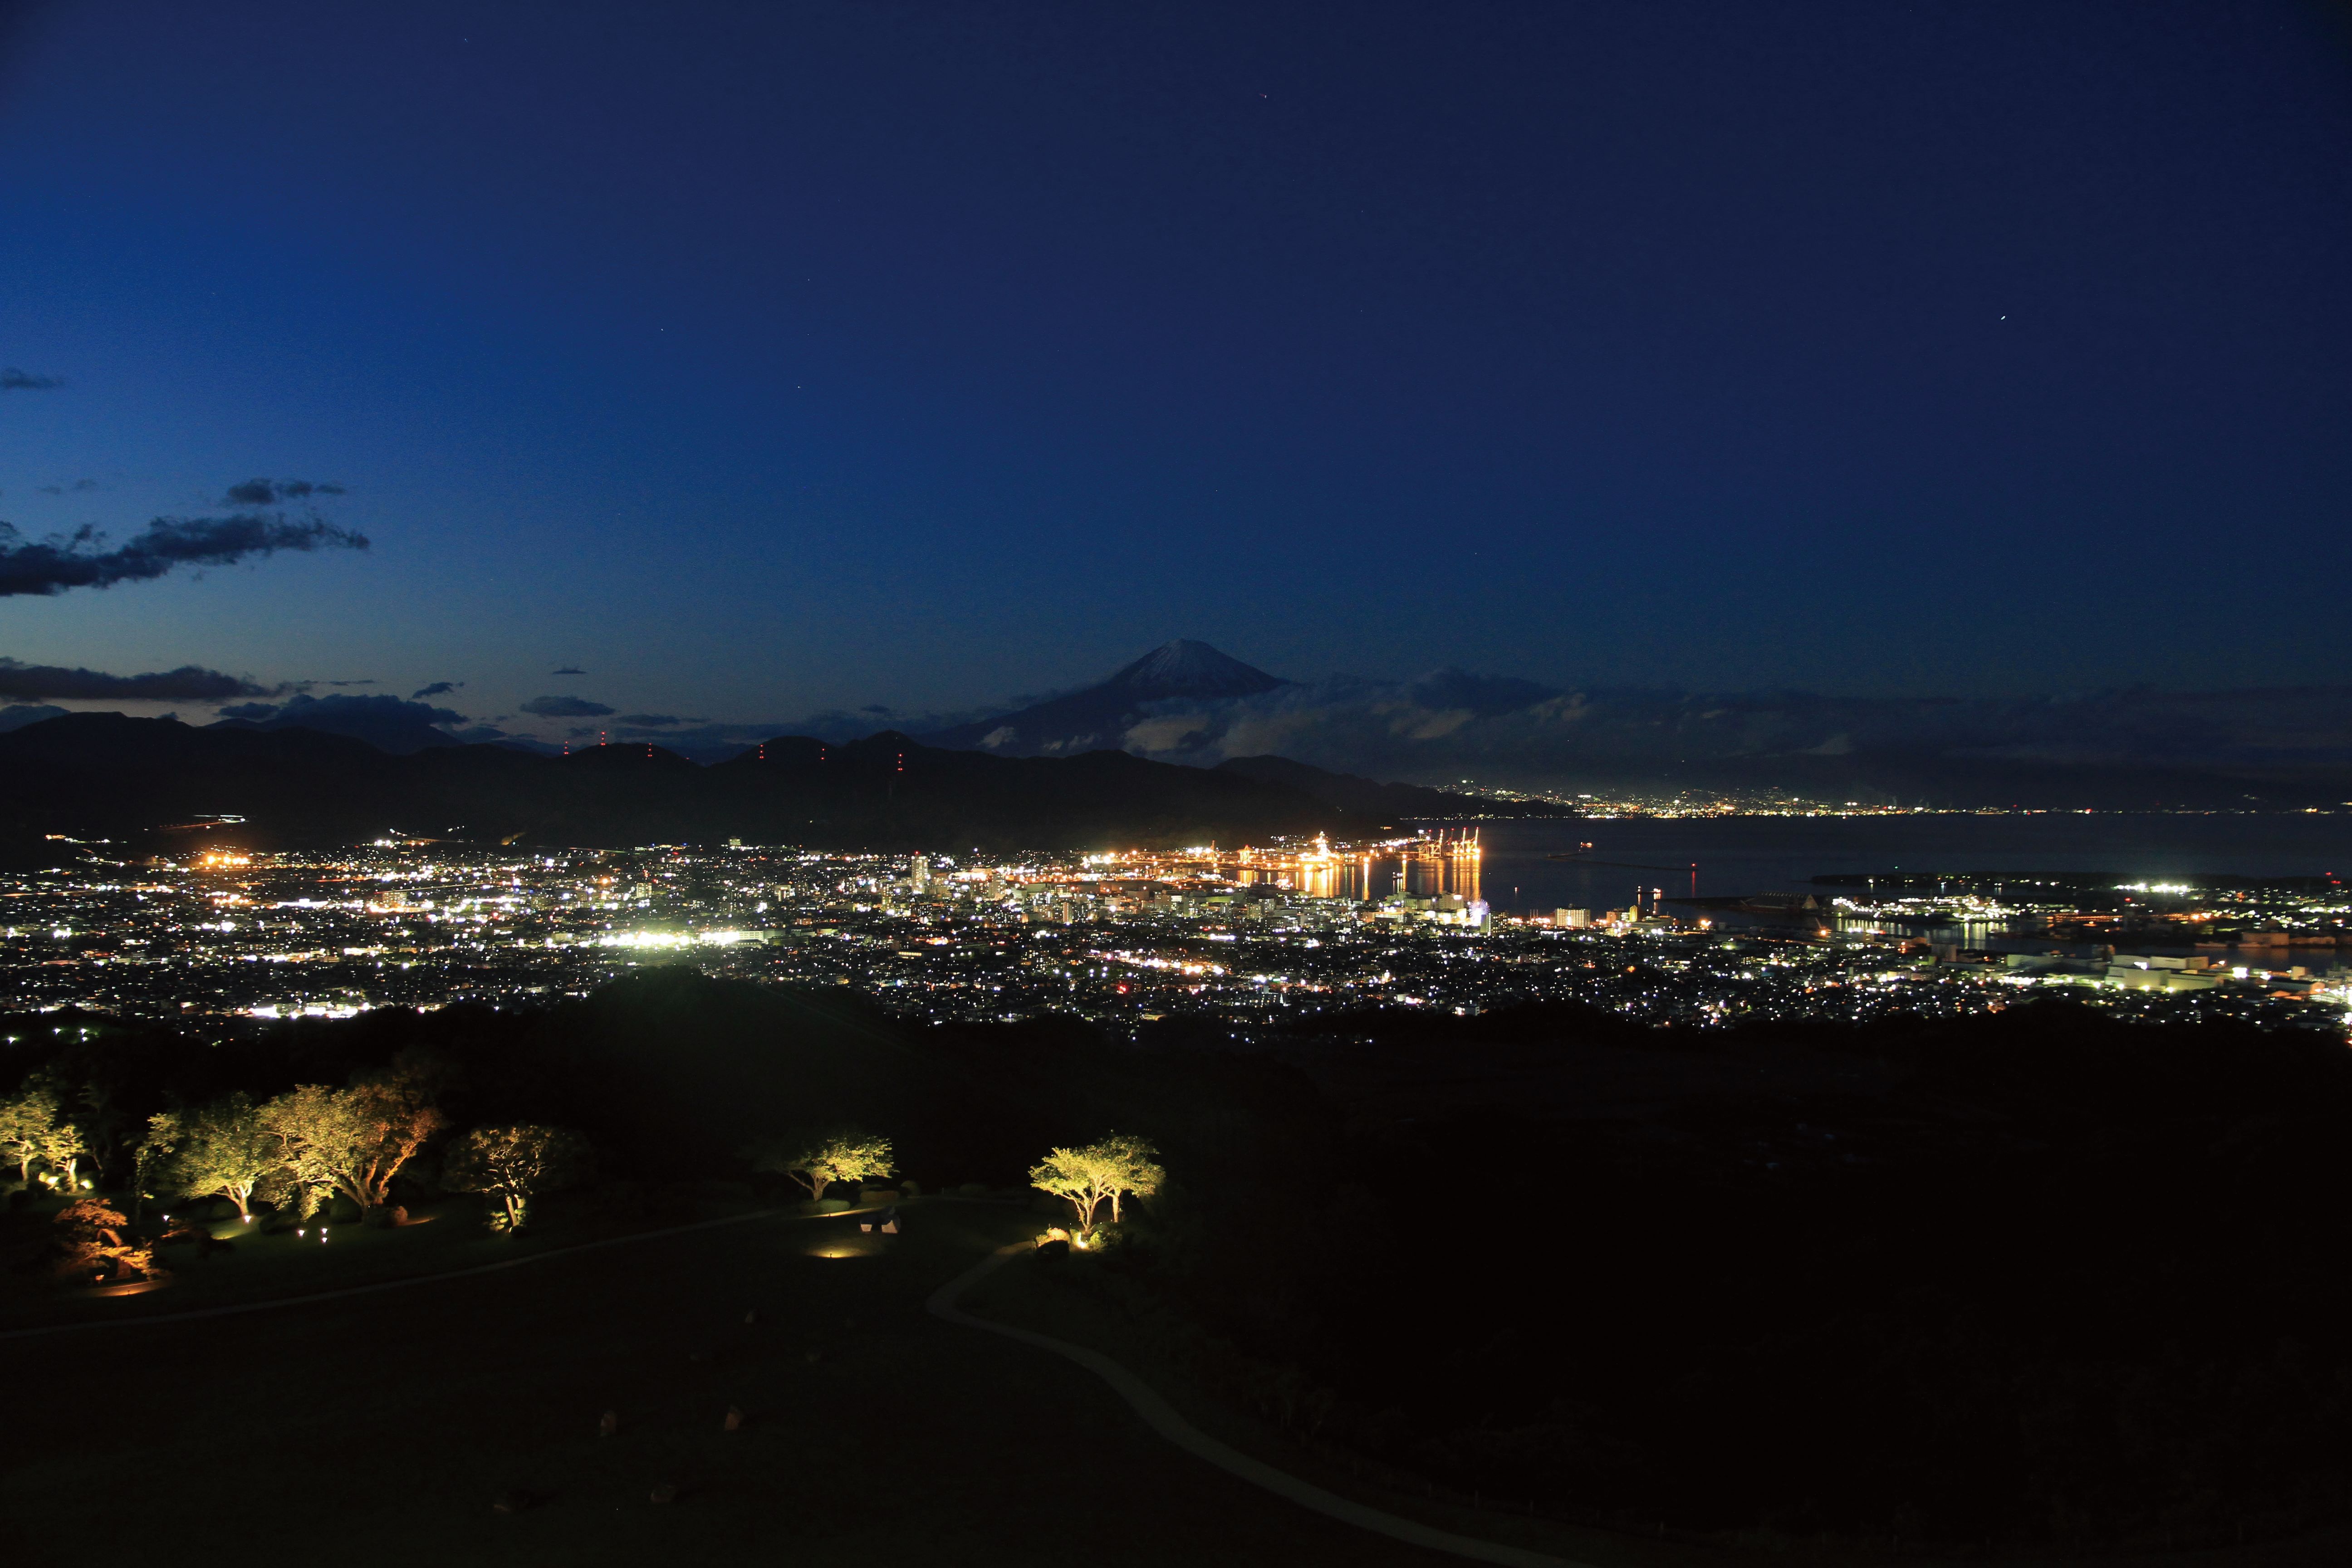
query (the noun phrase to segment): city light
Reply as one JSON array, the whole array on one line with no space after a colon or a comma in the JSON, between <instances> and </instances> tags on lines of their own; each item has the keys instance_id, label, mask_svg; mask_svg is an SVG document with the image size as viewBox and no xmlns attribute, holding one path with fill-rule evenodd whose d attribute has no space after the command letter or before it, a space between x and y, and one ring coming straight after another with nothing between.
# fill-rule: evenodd
<instances>
[{"instance_id":1,"label":"city light","mask_svg":"<svg viewBox=\"0 0 2352 1568\"><path fill-rule=\"evenodd\" d=\"M786 846L509 852L396 842L328 852L171 858L79 873L0 874L17 921L0 934L0 959L26 1011L73 1006L202 1028L351 1018L373 1007L436 1008L461 1001L527 1007L587 993L635 969L676 963L774 984L849 985L912 1017L986 1021L1070 1012L1124 1031L1178 1017L1216 1016L1234 1037L1319 1013L1386 1006L1475 1013L1521 1001L1574 1001L1641 1021L1727 1026L1743 1019L1992 1010L2022 989L2054 989L2147 1017L2221 1013L2337 1025L2352 987L2343 953L2352 904L2339 885L2281 886L1882 876L1838 879L1814 895L1696 900L1647 886L1617 909L1507 909L1490 900L1489 845L1475 824L1344 844L1318 836L1229 847L1094 849L1066 856L826 853Z\"/></svg>"}]
</instances>

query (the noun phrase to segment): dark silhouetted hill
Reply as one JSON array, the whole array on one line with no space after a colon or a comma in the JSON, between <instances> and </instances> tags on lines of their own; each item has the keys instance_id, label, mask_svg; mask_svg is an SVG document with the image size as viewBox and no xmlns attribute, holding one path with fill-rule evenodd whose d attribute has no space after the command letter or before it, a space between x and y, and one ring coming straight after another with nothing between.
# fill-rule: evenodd
<instances>
[{"instance_id":1,"label":"dark silhouetted hill","mask_svg":"<svg viewBox=\"0 0 2352 1568\"><path fill-rule=\"evenodd\" d=\"M589 846L726 840L872 848L959 847L1048 848L1257 840L1284 834L1347 833L1367 826L1325 799L1281 783L1103 752L1062 758L1008 758L932 748L890 731L845 745L782 736L708 768L652 744L611 745L550 758L493 744L437 746L394 757L357 740L299 729L192 728L174 721L76 712L0 735L0 825L14 864L73 855L75 847L45 836L115 839L140 850L208 842L276 847L341 844L395 834L485 843Z\"/></svg>"},{"instance_id":2,"label":"dark silhouetted hill","mask_svg":"<svg viewBox=\"0 0 2352 1568\"><path fill-rule=\"evenodd\" d=\"M1334 773L1278 756L1271 754L1231 759L1218 765L1217 770L1298 790L1354 816L1388 825L1400 825L1412 819L1476 816L1543 817L1576 816L1572 809L1547 802L1508 800L1402 784L1382 783L1356 775Z\"/></svg>"}]
</instances>

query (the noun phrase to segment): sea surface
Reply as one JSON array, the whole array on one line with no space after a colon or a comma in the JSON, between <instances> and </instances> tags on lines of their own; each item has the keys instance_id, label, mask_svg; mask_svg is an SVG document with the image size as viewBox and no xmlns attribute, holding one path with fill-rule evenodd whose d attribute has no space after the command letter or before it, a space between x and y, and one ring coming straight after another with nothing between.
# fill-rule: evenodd
<instances>
[{"instance_id":1,"label":"sea surface","mask_svg":"<svg viewBox=\"0 0 2352 1568\"><path fill-rule=\"evenodd\" d=\"M1480 829L1483 893L1498 913L1620 908L1657 888L1670 900L1693 894L1706 898L1787 892L1843 893L1850 889L1814 886L1815 876L1894 873L2102 873L2124 882L2179 880L2202 873L2264 877L2352 876L2352 811L2327 815L2036 814L1818 817L1627 818L1486 823ZM1590 856L1577 863L1549 859L1590 843Z\"/></svg>"}]
</instances>

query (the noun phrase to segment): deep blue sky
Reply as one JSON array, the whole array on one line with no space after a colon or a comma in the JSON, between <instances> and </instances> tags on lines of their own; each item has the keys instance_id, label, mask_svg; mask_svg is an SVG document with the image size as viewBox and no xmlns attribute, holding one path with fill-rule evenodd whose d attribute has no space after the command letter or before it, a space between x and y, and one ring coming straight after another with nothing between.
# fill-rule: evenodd
<instances>
[{"instance_id":1,"label":"deep blue sky","mask_svg":"<svg viewBox=\"0 0 2352 1568\"><path fill-rule=\"evenodd\" d=\"M0 361L70 384L0 394L0 514L31 533L92 521L124 534L256 475L339 480L371 553L288 556L192 578L0 602L0 656L124 671L194 662L277 679L462 679L472 713L562 690L635 709L754 721L839 703L950 706L1092 679L1169 636L1198 636L1278 673L1408 675L1446 663L1553 681L1962 693L2344 680L2352 493L2352 31L2311 4L2122 3L1129 5L173 4L51 5L16 26L0 89Z\"/></svg>"}]
</instances>

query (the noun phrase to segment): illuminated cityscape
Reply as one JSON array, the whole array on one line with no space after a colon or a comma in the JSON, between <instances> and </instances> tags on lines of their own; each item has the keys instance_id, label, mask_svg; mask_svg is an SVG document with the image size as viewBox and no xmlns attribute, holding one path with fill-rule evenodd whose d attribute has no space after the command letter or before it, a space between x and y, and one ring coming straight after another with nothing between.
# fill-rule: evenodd
<instances>
[{"instance_id":1,"label":"illuminated cityscape","mask_svg":"<svg viewBox=\"0 0 2352 1568\"><path fill-rule=\"evenodd\" d=\"M688 963L716 973L794 984L848 984L913 1016L996 1020L1062 1010L1123 1029L1174 1016L1221 1017L1244 1031L1375 1005L1483 1011L1525 1001L1578 1002L1660 1025L1958 1013L2005 1006L2028 991L2059 989L2137 1017L2239 1015L2277 1022L2328 1022L2352 1005L2352 894L2335 883L2199 889L2184 884L2087 889L2053 883L1912 887L1890 878L1799 895L1689 900L1658 888L1616 910L1496 910L1482 894L1482 847L1473 826L1349 846L1319 838L1246 847L1017 858L824 853L740 846L530 854L388 842L328 854L224 853L8 877L0 886L0 963L21 1010L75 1007L129 1017L254 1020L470 1002L520 1005L572 994L646 966Z\"/></svg>"},{"instance_id":2,"label":"illuminated cityscape","mask_svg":"<svg viewBox=\"0 0 2352 1568\"><path fill-rule=\"evenodd\" d=\"M143 1557L403 1568L723 1568L801 1556L868 1568L2335 1568L2352 1552L2352 721L2343 597L2352 551L2352 0L1071 5L26 0L0 5L0 1568Z\"/></svg>"}]
</instances>

